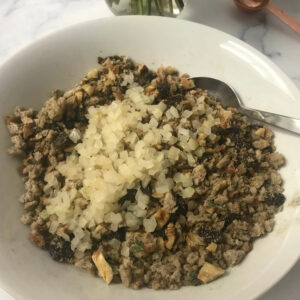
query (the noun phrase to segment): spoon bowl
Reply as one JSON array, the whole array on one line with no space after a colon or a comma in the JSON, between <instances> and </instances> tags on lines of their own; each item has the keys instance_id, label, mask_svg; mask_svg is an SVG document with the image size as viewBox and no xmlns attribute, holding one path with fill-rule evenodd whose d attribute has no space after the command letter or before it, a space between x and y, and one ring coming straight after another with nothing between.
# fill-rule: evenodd
<instances>
[{"instance_id":1,"label":"spoon bowl","mask_svg":"<svg viewBox=\"0 0 300 300\"><path fill-rule=\"evenodd\" d=\"M232 87L220 80L212 78L206 77L193 77L189 79L194 80L194 84L198 87L208 91L211 94L225 107L233 107L237 109L240 113L244 114L253 119L270 124L271 125L282 128L289 131L296 133L300 135L300 119L290 117L276 114L269 112L262 111L247 107L242 103L241 99L236 91Z\"/></svg>"},{"instance_id":2,"label":"spoon bowl","mask_svg":"<svg viewBox=\"0 0 300 300\"><path fill-rule=\"evenodd\" d=\"M263 9L268 5L269 1L270 0L234 0L235 3L238 8L246 12L255 12L259 11Z\"/></svg>"}]
</instances>

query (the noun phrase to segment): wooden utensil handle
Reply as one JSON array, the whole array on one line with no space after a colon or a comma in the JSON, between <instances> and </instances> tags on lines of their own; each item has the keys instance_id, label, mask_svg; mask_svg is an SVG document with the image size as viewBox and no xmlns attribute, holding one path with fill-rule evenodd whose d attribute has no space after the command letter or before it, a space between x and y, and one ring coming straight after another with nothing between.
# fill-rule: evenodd
<instances>
[{"instance_id":1,"label":"wooden utensil handle","mask_svg":"<svg viewBox=\"0 0 300 300\"><path fill-rule=\"evenodd\" d=\"M267 9L280 19L295 31L300 34L300 22L274 5L270 2L269 3L266 7Z\"/></svg>"}]
</instances>

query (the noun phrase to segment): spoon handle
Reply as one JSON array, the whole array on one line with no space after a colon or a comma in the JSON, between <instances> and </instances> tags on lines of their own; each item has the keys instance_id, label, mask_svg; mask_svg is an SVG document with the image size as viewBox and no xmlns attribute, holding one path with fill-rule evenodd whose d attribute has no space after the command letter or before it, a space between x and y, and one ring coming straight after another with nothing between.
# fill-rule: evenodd
<instances>
[{"instance_id":1,"label":"spoon handle","mask_svg":"<svg viewBox=\"0 0 300 300\"><path fill-rule=\"evenodd\" d=\"M258 110L253 110L248 108L242 107L241 108L241 112L251 118L255 119L259 121L262 121L271 125L291 131L295 133L300 134L300 119L298 119L281 115L267 112Z\"/></svg>"},{"instance_id":2,"label":"spoon handle","mask_svg":"<svg viewBox=\"0 0 300 300\"><path fill-rule=\"evenodd\" d=\"M279 19L285 23L291 28L295 31L300 34L300 22L274 5L270 2L269 3L266 7L269 11L279 18Z\"/></svg>"}]
</instances>

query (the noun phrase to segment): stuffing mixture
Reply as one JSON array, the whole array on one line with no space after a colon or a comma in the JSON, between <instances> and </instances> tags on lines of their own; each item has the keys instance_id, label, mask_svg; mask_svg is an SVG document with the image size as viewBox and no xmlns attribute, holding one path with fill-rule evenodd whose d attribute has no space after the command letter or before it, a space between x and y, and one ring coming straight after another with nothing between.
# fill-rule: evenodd
<instances>
[{"instance_id":1,"label":"stuffing mixture","mask_svg":"<svg viewBox=\"0 0 300 300\"><path fill-rule=\"evenodd\" d=\"M249 119L232 108L225 108L204 90L197 88L187 74L181 75L172 67L161 67L154 73L144 65L135 63L126 57L113 56L106 58L98 58L99 67L89 72L75 88L66 92L56 90L40 111L16 107L14 113L5 117L12 144L9 153L23 158L19 171L24 180L26 192L20 198L25 211L21 218L22 223L30 226L29 239L39 247L48 251L54 260L84 268L102 277L108 283L122 283L128 288L175 289L188 285L198 285L210 282L223 275L227 269L240 263L252 248L254 240L272 231L274 224L274 216L281 208L285 200L279 168L284 164L284 157L276 151L273 141L273 133L268 127L251 123Z\"/></svg>"}]
</instances>

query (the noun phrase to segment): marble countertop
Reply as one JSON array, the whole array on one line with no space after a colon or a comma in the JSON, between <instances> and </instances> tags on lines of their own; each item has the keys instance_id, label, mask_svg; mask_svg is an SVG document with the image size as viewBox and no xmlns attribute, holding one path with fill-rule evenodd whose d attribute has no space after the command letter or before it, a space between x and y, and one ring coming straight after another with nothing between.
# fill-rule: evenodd
<instances>
[{"instance_id":1,"label":"marble countertop","mask_svg":"<svg viewBox=\"0 0 300 300\"><path fill-rule=\"evenodd\" d=\"M180 17L217 28L235 36L253 46L266 55L282 69L296 84L300 89L300 36L268 12L263 11L254 15L250 15L237 11L231 0L189 0L189 4ZM103 0L1 0L0 5L0 64L8 57L40 36L72 24L102 17L113 16ZM300 271L300 261L290 272L275 286L260 298L260 300L296 300L300 299L300 288L298 282ZM272 2L300 20L300 0L274 0ZM6 293L0 291L0 299L12 299L4 294Z\"/></svg>"}]
</instances>

